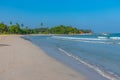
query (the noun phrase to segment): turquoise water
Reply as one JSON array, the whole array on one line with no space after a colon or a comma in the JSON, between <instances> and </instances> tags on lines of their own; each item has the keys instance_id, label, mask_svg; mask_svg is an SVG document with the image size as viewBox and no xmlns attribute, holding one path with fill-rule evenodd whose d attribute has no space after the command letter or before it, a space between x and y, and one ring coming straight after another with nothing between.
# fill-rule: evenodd
<instances>
[{"instance_id":1,"label":"turquoise water","mask_svg":"<svg viewBox=\"0 0 120 80\"><path fill-rule=\"evenodd\" d=\"M93 35L68 35L54 36L56 35L48 36L30 36L26 37L28 38L34 43L39 46L41 46L45 48L50 52L47 53L54 51L52 52L56 52L55 54L62 54L66 55L72 58L82 64L90 68L95 71L102 76L109 80L120 80L120 47L120 34L95 34ZM58 51L60 52L58 53L57 51Z\"/></svg>"}]
</instances>

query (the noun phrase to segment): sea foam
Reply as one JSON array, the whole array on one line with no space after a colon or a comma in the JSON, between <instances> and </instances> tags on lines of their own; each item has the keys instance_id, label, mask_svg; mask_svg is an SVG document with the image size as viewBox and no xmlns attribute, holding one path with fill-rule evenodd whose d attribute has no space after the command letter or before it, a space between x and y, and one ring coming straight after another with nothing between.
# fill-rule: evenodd
<instances>
[{"instance_id":1,"label":"sea foam","mask_svg":"<svg viewBox=\"0 0 120 80\"><path fill-rule=\"evenodd\" d=\"M110 39L116 40L120 40L120 37L110 37Z\"/></svg>"},{"instance_id":2,"label":"sea foam","mask_svg":"<svg viewBox=\"0 0 120 80\"><path fill-rule=\"evenodd\" d=\"M52 38L66 40L76 41L83 42L92 43L105 44L116 44L120 45L120 42L116 42L113 40L120 40L120 37L113 37L107 38L109 37L103 37L99 36L96 38L82 38L78 37L80 38L76 37L71 37L57 36L52 36Z\"/></svg>"},{"instance_id":3,"label":"sea foam","mask_svg":"<svg viewBox=\"0 0 120 80\"><path fill-rule=\"evenodd\" d=\"M106 78L110 80L120 80L120 77L115 74L111 72L102 70L98 67L90 64L89 63L84 61L76 56L75 56L60 48L58 48L58 50L70 57L71 57L83 64L94 70L101 75Z\"/></svg>"},{"instance_id":4,"label":"sea foam","mask_svg":"<svg viewBox=\"0 0 120 80\"><path fill-rule=\"evenodd\" d=\"M68 37L56 36L51 36L54 38L62 39L66 39L79 40L106 40L106 38L82 38L72 37Z\"/></svg>"}]
</instances>

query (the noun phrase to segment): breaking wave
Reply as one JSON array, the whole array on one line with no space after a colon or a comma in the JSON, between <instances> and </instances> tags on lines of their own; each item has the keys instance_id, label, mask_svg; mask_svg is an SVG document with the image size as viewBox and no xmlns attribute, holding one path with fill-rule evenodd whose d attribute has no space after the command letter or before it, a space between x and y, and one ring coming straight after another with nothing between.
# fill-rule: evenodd
<instances>
[{"instance_id":1,"label":"breaking wave","mask_svg":"<svg viewBox=\"0 0 120 80\"><path fill-rule=\"evenodd\" d=\"M78 41L82 42L93 43L106 44L116 44L120 45L120 40L119 42L120 38L120 37L108 37L110 38L107 37L99 36L96 38L87 38L75 37L71 37L57 36L52 36L52 38L66 40Z\"/></svg>"}]
</instances>

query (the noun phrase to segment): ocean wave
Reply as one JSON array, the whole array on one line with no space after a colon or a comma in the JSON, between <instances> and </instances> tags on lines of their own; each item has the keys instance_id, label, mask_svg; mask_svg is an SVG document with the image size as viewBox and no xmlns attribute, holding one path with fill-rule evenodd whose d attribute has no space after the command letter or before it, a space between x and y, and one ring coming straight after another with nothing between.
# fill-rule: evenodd
<instances>
[{"instance_id":1,"label":"ocean wave","mask_svg":"<svg viewBox=\"0 0 120 80\"><path fill-rule=\"evenodd\" d=\"M114 44L112 42L100 41L93 41L81 40L74 40L77 41L89 43L94 43L97 44L95 43L104 44Z\"/></svg>"},{"instance_id":2,"label":"ocean wave","mask_svg":"<svg viewBox=\"0 0 120 80\"><path fill-rule=\"evenodd\" d=\"M76 56L75 56L60 48L58 48L58 50L70 57L71 57L83 64L94 70L101 75L106 78L110 80L120 80L120 77L112 72L102 70L98 67L90 64L89 63L84 61Z\"/></svg>"},{"instance_id":3,"label":"ocean wave","mask_svg":"<svg viewBox=\"0 0 120 80\"><path fill-rule=\"evenodd\" d=\"M101 38L83 38L71 37L67 37L55 36L51 36L54 38L65 39L78 40L87 40L94 41L98 40L96 41L103 40L107 40L104 38L105 39Z\"/></svg>"},{"instance_id":4,"label":"ocean wave","mask_svg":"<svg viewBox=\"0 0 120 80\"><path fill-rule=\"evenodd\" d=\"M52 36L52 38L58 39L67 40L76 41L89 43L100 44L113 44L120 45L120 42L115 41L117 40L120 40L120 37L109 37L111 38L99 36L96 38L83 38L71 37L57 36Z\"/></svg>"},{"instance_id":5,"label":"ocean wave","mask_svg":"<svg viewBox=\"0 0 120 80\"><path fill-rule=\"evenodd\" d=\"M108 39L108 37L99 36L96 38L103 39Z\"/></svg>"},{"instance_id":6,"label":"ocean wave","mask_svg":"<svg viewBox=\"0 0 120 80\"><path fill-rule=\"evenodd\" d=\"M120 40L120 37L110 37L110 39L116 40Z\"/></svg>"}]
</instances>

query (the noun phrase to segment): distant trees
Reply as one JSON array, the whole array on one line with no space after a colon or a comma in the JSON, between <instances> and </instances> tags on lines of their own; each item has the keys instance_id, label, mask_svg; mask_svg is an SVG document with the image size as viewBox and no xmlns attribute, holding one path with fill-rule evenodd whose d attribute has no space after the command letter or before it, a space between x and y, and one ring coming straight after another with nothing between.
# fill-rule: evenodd
<instances>
[{"instance_id":1,"label":"distant trees","mask_svg":"<svg viewBox=\"0 0 120 80\"><path fill-rule=\"evenodd\" d=\"M2 22L0 24L0 33L5 33L9 30L8 29L7 25Z\"/></svg>"},{"instance_id":2,"label":"distant trees","mask_svg":"<svg viewBox=\"0 0 120 80\"><path fill-rule=\"evenodd\" d=\"M50 29L50 33L52 34L56 33L57 34L79 34L79 30L76 28L74 28L69 26L59 25L61 26L56 26Z\"/></svg>"},{"instance_id":3,"label":"distant trees","mask_svg":"<svg viewBox=\"0 0 120 80\"><path fill-rule=\"evenodd\" d=\"M2 22L0 24L0 34L79 34L88 33L92 33L92 30L86 30L75 28L71 26L69 26L61 25L49 28L42 27L43 25L43 23L40 24L41 27L39 28L30 29L28 26L24 26L24 24L20 24L18 23L14 24L11 22L10 21L10 26L7 25Z\"/></svg>"},{"instance_id":4,"label":"distant trees","mask_svg":"<svg viewBox=\"0 0 120 80\"><path fill-rule=\"evenodd\" d=\"M9 32L12 34L20 34L21 32L21 30L18 24L14 25L13 25L9 27Z\"/></svg>"},{"instance_id":5,"label":"distant trees","mask_svg":"<svg viewBox=\"0 0 120 80\"><path fill-rule=\"evenodd\" d=\"M87 33L92 33L92 31L90 30L85 30L81 29L81 30L73 27L71 26L59 25L60 26L56 26L51 28L37 28L35 31L39 33L48 34L74 34Z\"/></svg>"}]
</instances>

